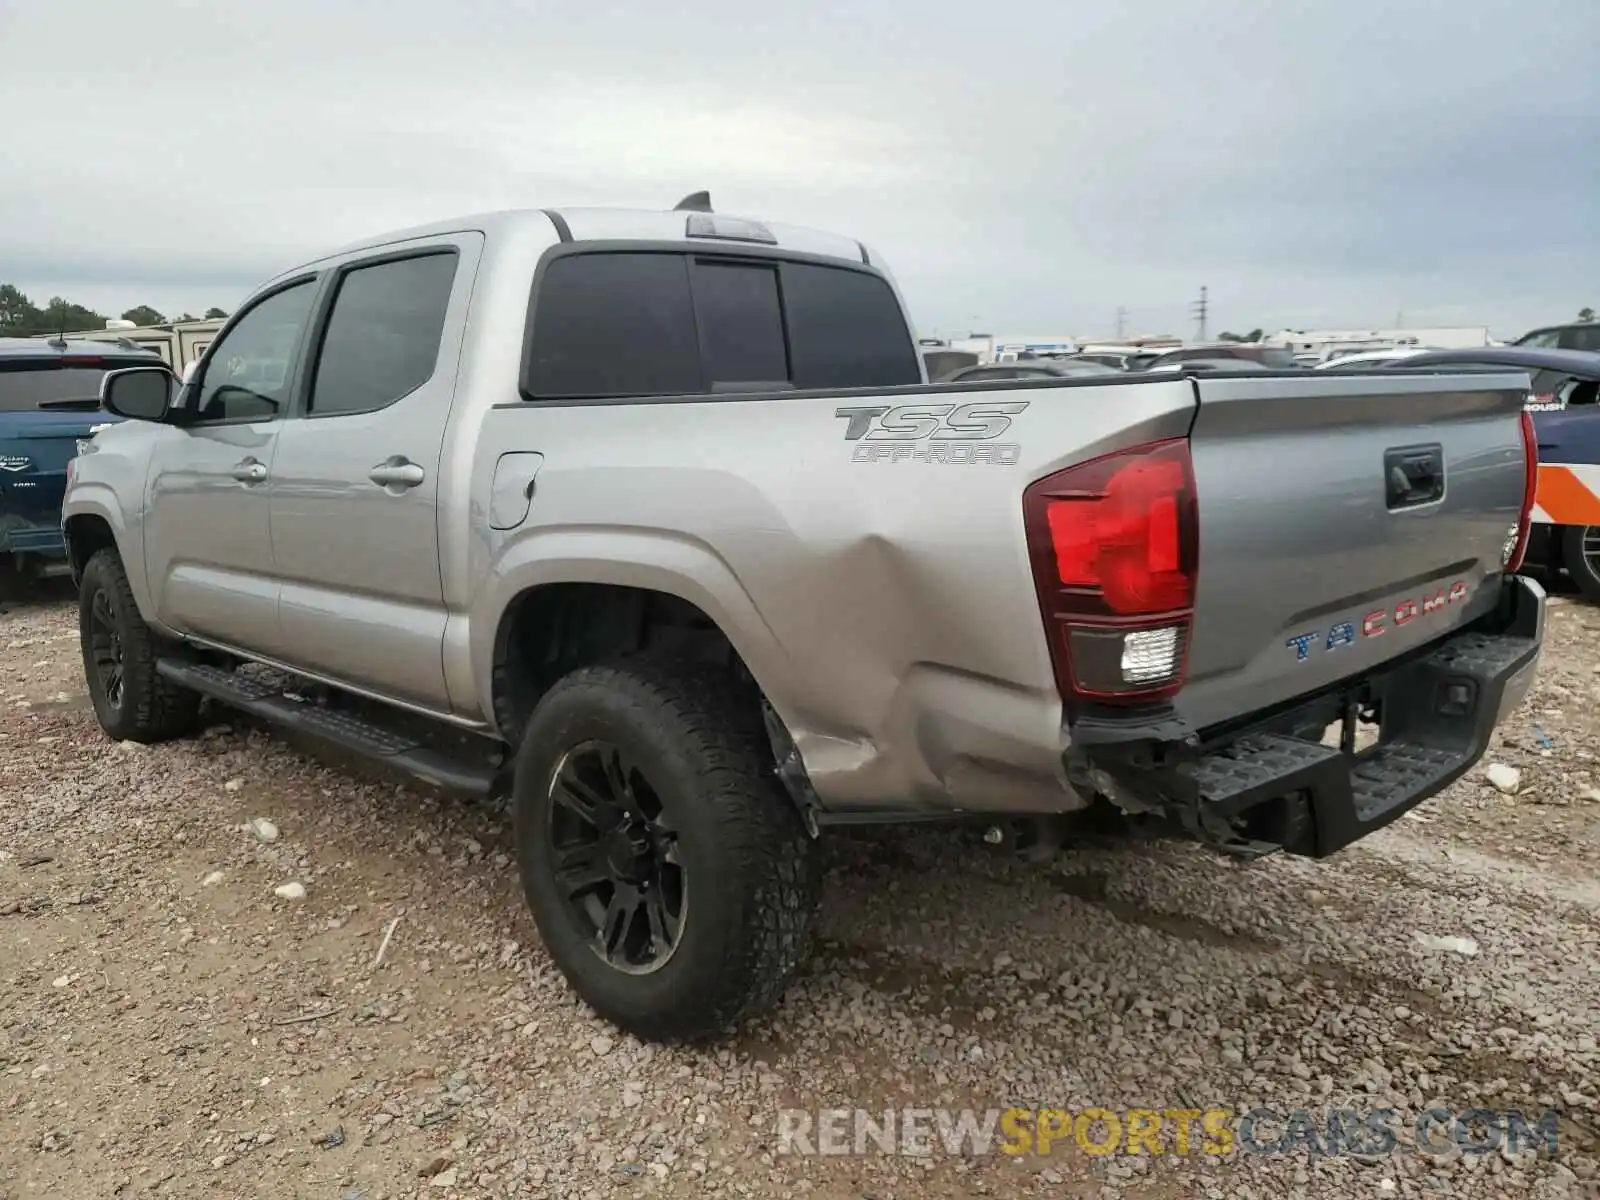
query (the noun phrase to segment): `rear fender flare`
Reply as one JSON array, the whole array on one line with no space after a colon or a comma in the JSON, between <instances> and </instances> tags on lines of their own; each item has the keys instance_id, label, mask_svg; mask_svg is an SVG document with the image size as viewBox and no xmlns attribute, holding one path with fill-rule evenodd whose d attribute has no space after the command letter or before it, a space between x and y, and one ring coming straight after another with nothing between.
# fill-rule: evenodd
<instances>
[{"instance_id":1,"label":"rear fender flare","mask_svg":"<svg viewBox=\"0 0 1600 1200\"><path fill-rule=\"evenodd\" d=\"M776 711L788 721L793 699L782 685L796 678L789 655L730 565L708 543L657 531L583 528L534 530L506 545L493 561L485 586L472 606L466 661L457 660L465 670L459 692L449 656L446 663L452 694L462 696L470 688L482 714L493 714L493 668L497 642L504 617L518 596L531 589L558 583L607 584L655 591L675 596L696 606L719 626Z\"/></svg>"}]
</instances>

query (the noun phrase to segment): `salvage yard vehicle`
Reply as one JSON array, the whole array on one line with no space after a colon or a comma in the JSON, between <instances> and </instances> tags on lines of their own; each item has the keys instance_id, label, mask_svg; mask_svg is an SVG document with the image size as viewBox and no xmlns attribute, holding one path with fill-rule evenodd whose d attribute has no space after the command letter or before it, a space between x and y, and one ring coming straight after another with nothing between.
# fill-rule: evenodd
<instances>
[{"instance_id":1,"label":"salvage yard vehicle","mask_svg":"<svg viewBox=\"0 0 1600 1200\"><path fill-rule=\"evenodd\" d=\"M27 337L0 339L0 556L20 577L62 575L68 572L61 526L61 505L66 484L67 464L82 442L109 421L98 405L101 380L110 369L154 362L154 356L131 345L122 347L63 339Z\"/></svg>"},{"instance_id":2,"label":"salvage yard vehicle","mask_svg":"<svg viewBox=\"0 0 1600 1200\"><path fill-rule=\"evenodd\" d=\"M1004 821L1052 818L1103 804L1160 818L1222 852L1328 855L1391 821L1466 772L1533 680L1543 635L1543 591L1515 573L1528 536L1535 464L1522 375L1423 376L1167 372L929 385L894 281L877 255L853 239L718 214L701 195L670 211L538 210L471 217L382 236L311 262L266 284L231 319L187 384L158 369L119 372L105 381L103 405L127 418L76 460L64 521L80 598L83 661L96 716L110 737L152 743L195 730L206 698L328 740L447 788L510 792L522 888L550 955L597 1013L645 1039L707 1036L775 1003L804 952L820 897L818 838L831 825L957 817ZM1377 744L1356 750L1361 725L1376 723Z\"/></svg>"}]
</instances>

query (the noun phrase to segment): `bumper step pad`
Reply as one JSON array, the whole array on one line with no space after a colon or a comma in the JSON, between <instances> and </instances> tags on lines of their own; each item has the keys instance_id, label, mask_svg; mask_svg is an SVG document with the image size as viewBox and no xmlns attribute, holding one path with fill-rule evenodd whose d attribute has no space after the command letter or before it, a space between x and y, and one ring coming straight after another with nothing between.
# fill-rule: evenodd
<instances>
[{"instance_id":1,"label":"bumper step pad","mask_svg":"<svg viewBox=\"0 0 1600 1200\"><path fill-rule=\"evenodd\" d=\"M1389 823L1461 777L1483 756L1494 728L1525 696L1537 665L1541 638L1471 632L1458 635L1424 656L1362 681L1350 697L1351 705L1375 706L1382 722L1377 746L1356 754L1276 730L1295 727L1295 713L1277 715L1274 731L1246 731L1176 767L1164 788L1168 812L1202 840L1226 852L1252 857L1279 849L1322 858Z\"/></svg>"}]
</instances>

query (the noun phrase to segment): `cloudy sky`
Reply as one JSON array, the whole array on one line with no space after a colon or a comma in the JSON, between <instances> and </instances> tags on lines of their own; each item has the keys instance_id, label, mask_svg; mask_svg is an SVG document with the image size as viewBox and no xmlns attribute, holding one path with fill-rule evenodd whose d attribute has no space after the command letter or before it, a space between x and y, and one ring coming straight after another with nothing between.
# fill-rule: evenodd
<instances>
[{"instance_id":1,"label":"cloudy sky","mask_svg":"<svg viewBox=\"0 0 1600 1200\"><path fill-rule=\"evenodd\" d=\"M145 301L166 312L234 306L258 280L331 246L389 228L482 209L573 204L669 206L688 191L709 187L717 209L828 228L870 241L891 262L922 331L1109 332L1122 306L1131 331L1193 332L1188 303L1207 285L1215 330L1284 326L1483 323L1508 336L1600 304L1600 5L1594 0L1297 0L1149 0L1125 6L1032 0L764 3L747 0L153 0L0 0L0 282L17 282L39 304L56 293L113 313Z\"/></svg>"}]
</instances>

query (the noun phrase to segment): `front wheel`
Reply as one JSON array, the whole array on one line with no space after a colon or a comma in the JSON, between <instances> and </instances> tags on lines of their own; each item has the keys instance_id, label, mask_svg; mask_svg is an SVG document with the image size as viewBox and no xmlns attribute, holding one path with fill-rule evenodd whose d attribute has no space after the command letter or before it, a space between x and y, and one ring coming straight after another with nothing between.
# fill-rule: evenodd
<instances>
[{"instance_id":1,"label":"front wheel","mask_svg":"<svg viewBox=\"0 0 1600 1200\"><path fill-rule=\"evenodd\" d=\"M149 743L177 737L192 731L198 722L200 695L161 678L156 669L156 639L137 608L124 567L115 549L106 549L96 552L83 569L80 590L80 642L88 690L97 719L106 733L115 739Z\"/></svg>"},{"instance_id":2,"label":"front wheel","mask_svg":"<svg viewBox=\"0 0 1600 1200\"><path fill-rule=\"evenodd\" d=\"M1566 526L1562 536L1562 555L1564 564L1580 591L1590 600L1600 602L1600 525L1578 526Z\"/></svg>"},{"instance_id":3,"label":"front wheel","mask_svg":"<svg viewBox=\"0 0 1600 1200\"><path fill-rule=\"evenodd\" d=\"M693 1039L713 1034L776 1003L806 948L820 893L815 847L773 773L758 703L715 670L643 661L580 669L558 682L537 705L518 753L513 784L516 837L524 893L549 952L582 998L604 1018L646 1040Z\"/></svg>"}]
</instances>

